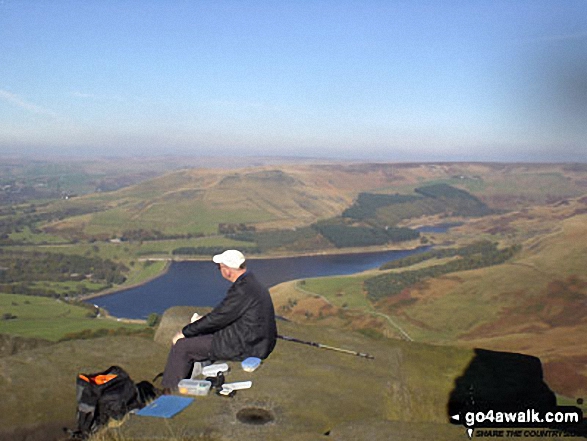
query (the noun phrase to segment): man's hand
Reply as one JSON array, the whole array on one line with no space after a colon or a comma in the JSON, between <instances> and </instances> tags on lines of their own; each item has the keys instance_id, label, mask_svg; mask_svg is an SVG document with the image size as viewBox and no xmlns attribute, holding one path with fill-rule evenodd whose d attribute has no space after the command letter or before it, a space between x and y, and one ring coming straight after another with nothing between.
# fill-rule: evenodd
<instances>
[{"instance_id":1,"label":"man's hand","mask_svg":"<svg viewBox=\"0 0 587 441\"><path fill-rule=\"evenodd\" d=\"M178 340L184 338L186 338L185 337L181 331L174 335L172 341L173 345L175 345Z\"/></svg>"}]
</instances>

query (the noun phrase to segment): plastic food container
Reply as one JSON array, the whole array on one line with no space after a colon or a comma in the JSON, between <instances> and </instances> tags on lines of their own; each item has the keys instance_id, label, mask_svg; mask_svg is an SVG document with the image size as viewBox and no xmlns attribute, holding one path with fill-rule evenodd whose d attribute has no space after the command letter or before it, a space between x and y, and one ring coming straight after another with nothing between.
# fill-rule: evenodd
<instances>
[{"instance_id":1,"label":"plastic food container","mask_svg":"<svg viewBox=\"0 0 587 441\"><path fill-rule=\"evenodd\" d=\"M180 381L178 385L178 389L181 394L192 395L207 395L209 391L211 386L211 382L206 380L199 380L185 379Z\"/></svg>"},{"instance_id":2,"label":"plastic food container","mask_svg":"<svg viewBox=\"0 0 587 441\"><path fill-rule=\"evenodd\" d=\"M251 372L255 370L259 367L261 363L261 359L260 359L256 357L249 357L242 361L241 365L244 371Z\"/></svg>"},{"instance_id":3,"label":"plastic food container","mask_svg":"<svg viewBox=\"0 0 587 441\"><path fill-rule=\"evenodd\" d=\"M219 372L226 372L230 369L229 368L228 364L224 363L221 363L217 364L213 364L203 367L201 373L204 377L213 377L217 376Z\"/></svg>"},{"instance_id":4,"label":"plastic food container","mask_svg":"<svg viewBox=\"0 0 587 441\"><path fill-rule=\"evenodd\" d=\"M242 381L244 382L224 383L222 387L223 389L231 391L234 390L238 390L247 389L252 387L252 381Z\"/></svg>"}]
</instances>

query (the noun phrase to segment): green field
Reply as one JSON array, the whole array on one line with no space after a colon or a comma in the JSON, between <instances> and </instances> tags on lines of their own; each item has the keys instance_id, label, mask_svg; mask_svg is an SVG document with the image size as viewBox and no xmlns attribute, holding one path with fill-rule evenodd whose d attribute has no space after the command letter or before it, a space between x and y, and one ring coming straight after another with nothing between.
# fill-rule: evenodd
<instances>
[{"instance_id":1,"label":"green field","mask_svg":"<svg viewBox=\"0 0 587 441\"><path fill-rule=\"evenodd\" d=\"M57 341L63 338L68 334L77 333L87 330L94 331L100 329L113 329L126 328L134 330L145 329L145 324L130 324L107 318L90 318L91 310L54 299L13 294L0 294L0 317L9 314L17 318L0 320L0 334L7 334L28 337L40 338L52 341Z\"/></svg>"},{"instance_id":2,"label":"green field","mask_svg":"<svg viewBox=\"0 0 587 441\"><path fill-rule=\"evenodd\" d=\"M61 237L41 232L32 232L30 227L26 226L21 231L13 233L10 236L11 239L17 242L35 244L50 244L52 243L57 244L65 242L63 238Z\"/></svg>"},{"instance_id":3,"label":"green field","mask_svg":"<svg viewBox=\"0 0 587 441\"><path fill-rule=\"evenodd\" d=\"M510 264L499 265L494 267L459 273L455 276L468 281L451 292L446 293L442 296L418 300L414 298L410 303L400 301L393 306L383 309L375 303L371 303L366 296L364 282L379 275L421 269L451 261L450 258L427 260L405 268L382 271L371 271L360 275L328 277L308 279L298 283L297 289L308 295L319 295L335 306L357 310L369 314L375 311L384 312L412 337L419 341L447 343L456 340L460 334L484 322L495 318L502 308L515 305L516 296L500 296L494 293L527 291L540 286L541 280L531 277L532 271L526 268L520 268ZM430 278L430 282L424 280L420 286L426 286L430 283L434 283L434 279ZM496 302L501 306L496 309Z\"/></svg>"},{"instance_id":4,"label":"green field","mask_svg":"<svg viewBox=\"0 0 587 441\"><path fill-rule=\"evenodd\" d=\"M299 285L298 288L326 298L329 302L338 307L351 308L370 309L371 305L364 295L363 288L363 282L369 276L350 276L348 277L329 277L308 279Z\"/></svg>"}]
</instances>

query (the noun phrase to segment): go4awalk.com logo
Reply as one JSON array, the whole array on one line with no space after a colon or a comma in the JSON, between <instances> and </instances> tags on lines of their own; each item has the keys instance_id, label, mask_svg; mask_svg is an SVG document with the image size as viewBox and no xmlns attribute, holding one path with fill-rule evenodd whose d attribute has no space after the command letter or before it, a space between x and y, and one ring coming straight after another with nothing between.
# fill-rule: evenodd
<instances>
[{"instance_id":1,"label":"go4awalk.com logo","mask_svg":"<svg viewBox=\"0 0 587 441\"><path fill-rule=\"evenodd\" d=\"M451 423L465 426L467 435L471 439L475 434L475 437L561 437L578 436L580 426L584 423L581 409L574 406L558 406L551 409L529 409L517 410L507 409L466 410L451 416Z\"/></svg>"}]
</instances>

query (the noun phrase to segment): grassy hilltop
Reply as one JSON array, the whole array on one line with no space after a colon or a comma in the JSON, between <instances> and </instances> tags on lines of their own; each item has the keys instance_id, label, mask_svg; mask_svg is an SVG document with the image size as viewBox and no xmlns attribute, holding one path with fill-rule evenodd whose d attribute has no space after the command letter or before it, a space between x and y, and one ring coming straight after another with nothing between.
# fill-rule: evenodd
<instances>
[{"instance_id":1,"label":"grassy hilltop","mask_svg":"<svg viewBox=\"0 0 587 441\"><path fill-rule=\"evenodd\" d=\"M587 292L585 238L587 223L587 167L580 164L273 164L236 168L182 168L181 162L128 161L128 176L121 165L107 159L103 163L58 165L43 161L27 166L17 161L4 168L0 196L0 326L2 345L0 386L6 393L0 408L3 435L18 439L33 431L49 431L51 421L70 425L74 414L73 380L78 372L92 372L116 363L126 367L135 380L149 379L163 367L167 344L155 343L143 324L123 323L75 304L75 299L140 283L163 272L168 260L207 258L218 250L236 246L249 254L268 257L298 254L350 252L435 245L421 260L410 260L347 277L300 280L282 284L271 290L278 312L292 321L280 323L281 333L376 354L375 363L280 342L275 354L258 373L258 386L228 406L207 396L205 410L193 408L168 428L155 426L148 430L171 430L174 437L202 436L206 439L238 439L239 430L259 439L328 439L352 439L352 434L374 430L372 439L407 439L407 433L418 433L413 439L462 439L464 432L445 427L446 403L454 382L472 359L474 347L526 353L542 358L546 382L566 404L586 395L585 343L581 341L587 327ZM241 409L250 406L268 409L277 421L257 431L239 424L234 415ZM141 439L141 423L131 419L112 439ZM418 227L446 223L454 225L447 233L417 232ZM187 311L180 309L165 314L166 323L179 323ZM53 381L37 386L39 368Z\"/></svg>"},{"instance_id":2,"label":"grassy hilltop","mask_svg":"<svg viewBox=\"0 0 587 441\"><path fill-rule=\"evenodd\" d=\"M211 395L197 398L187 409L170 420L130 416L121 423L113 423L93 440L199 439L208 441L231 440L330 440L349 441L359 439L392 440L458 440L466 436L464 427L448 424L448 406L458 381L474 360L476 354L471 349L371 337L333 327L278 321L278 329L281 334L342 348L364 352L374 356L373 360L290 342L279 340L275 350L256 372L248 373L241 370L239 363L230 362L231 371L226 375L229 381L253 381L253 388L240 392L232 399ZM0 403L0 437L17 440L42 432L46 437L27 439L57 439L62 426L73 427L75 411L75 378L78 373L90 373L115 365L123 366L135 381L149 379L164 366L171 334L186 321L197 308L175 307L165 313L154 340L137 337L107 337L91 340L75 340L28 350L1 359L3 399ZM261 416L269 419L268 424L255 424ZM251 419L243 418L245 412L251 412ZM43 371L43 380L37 375Z\"/></svg>"}]
</instances>

